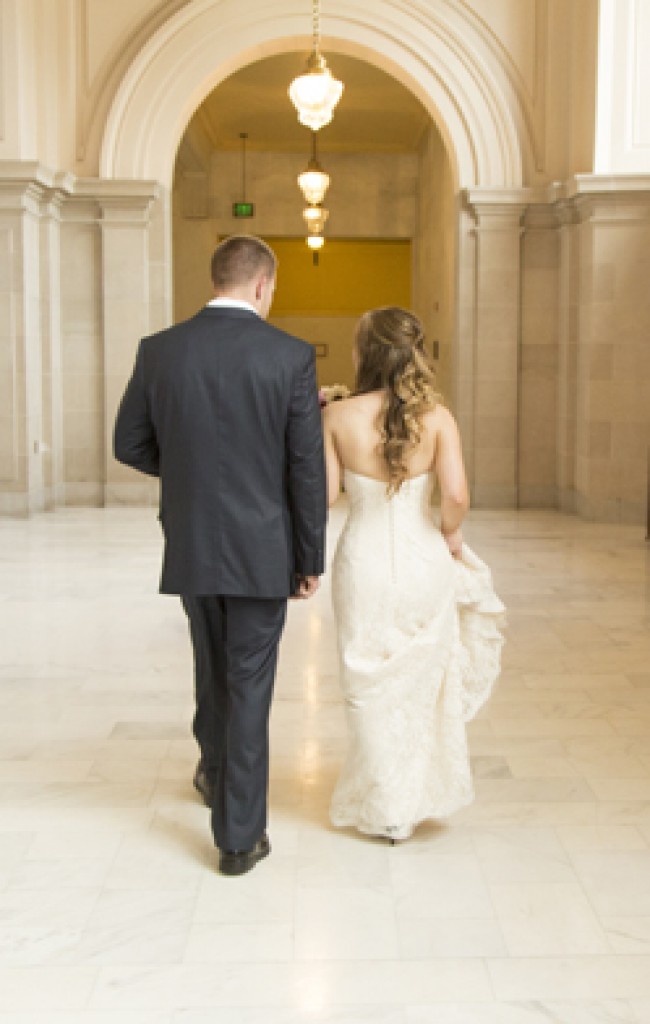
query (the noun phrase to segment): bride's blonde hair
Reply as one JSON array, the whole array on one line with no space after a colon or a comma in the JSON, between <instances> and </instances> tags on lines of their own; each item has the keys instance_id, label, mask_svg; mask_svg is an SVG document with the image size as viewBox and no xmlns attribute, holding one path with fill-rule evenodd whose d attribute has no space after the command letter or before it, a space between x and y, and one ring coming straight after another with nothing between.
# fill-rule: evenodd
<instances>
[{"instance_id":1,"label":"bride's blonde hair","mask_svg":"<svg viewBox=\"0 0 650 1024\"><path fill-rule=\"evenodd\" d=\"M398 491L408 474L407 457L420 441L423 414L436 406L441 397L435 387L435 371L430 357L426 350L423 330L419 320L410 312L399 307L388 306L368 311L360 319L356 335L356 345L358 360L356 375L356 394L379 390L386 391L386 402L382 415L382 453L387 465L389 476L388 492L391 496Z\"/></svg>"}]
</instances>

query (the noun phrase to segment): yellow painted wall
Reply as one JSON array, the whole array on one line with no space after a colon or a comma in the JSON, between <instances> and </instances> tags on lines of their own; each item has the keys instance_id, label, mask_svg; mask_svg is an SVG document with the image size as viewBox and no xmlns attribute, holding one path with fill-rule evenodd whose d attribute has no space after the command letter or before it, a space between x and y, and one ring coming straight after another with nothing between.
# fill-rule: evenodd
<instances>
[{"instance_id":1,"label":"yellow painted wall","mask_svg":"<svg viewBox=\"0 0 650 1024\"><path fill-rule=\"evenodd\" d=\"M354 372L352 360L352 352L358 317L305 316L295 317L273 316L269 318L271 323L290 334L308 341L317 346L317 373L319 385L344 384L352 389L354 382ZM322 345L327 347L325 356L318 354Z\"/></svg>"},{"instance_id":2,"label":"yellow painted wall","mask_svg":"<svg viewBox=\"0 0 650 1024\"><path fill-rule=\"evenodd\" d=\"M364 239L328 239L318 258L318 266L314 265L312 255L303 239L287 238L266 238L279 260L278 280L273 309L275 315L296 315L357 316L368 309L383 305L400 305L408 307L411 301L411 244L409 240Z\"/></svg>"},{"instance_id":3,"label":"yellow painted wall","mask_svg":"<svg viewBox=\"0 0 650 1024\"><path fill-rule=\"evenodd\" d=\"M317 358L319 384L343 383L353 385L352 347L357 320L368 309L386 305L411 306L411 244L409 240L374 239L354 240L328 239L315 267L311 253L303 239L287 238L266 238L279 259L278 282L269 322L314 344L326 345L326 354Z\"/></svg>"}]
</instances>

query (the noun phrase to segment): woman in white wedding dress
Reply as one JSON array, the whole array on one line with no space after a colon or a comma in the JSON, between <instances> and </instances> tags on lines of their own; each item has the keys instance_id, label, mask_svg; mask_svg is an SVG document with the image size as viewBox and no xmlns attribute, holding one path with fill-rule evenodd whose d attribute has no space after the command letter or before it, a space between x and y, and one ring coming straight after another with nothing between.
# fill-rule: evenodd
<instances>
[{"instance_id":1,"label":"woman in white wedding dress","mask_svg":"<svg viewBox=\"0 0 650 1024\"><path fill-rule=\"evenodd\" d=\"M330 505L338 499L342 482L349 500L349 513L334 556L332 586L338 634L341 679L349 725L349 751L331 801L331 822L394 840L407 838L420 821L445 817L473 800L465 724L486 700L499 673L502 638L499 626L504 608L493 590L489 570L462 541L461 524L469 505L459 433L452 415L439 401L420 323L412 314L395 306L366 312L359 324L355 347L356 389L354 397L328 405L323 414ZM441 497L439 514L431 504L437 479Z\"/></svg>"}]
</instances>

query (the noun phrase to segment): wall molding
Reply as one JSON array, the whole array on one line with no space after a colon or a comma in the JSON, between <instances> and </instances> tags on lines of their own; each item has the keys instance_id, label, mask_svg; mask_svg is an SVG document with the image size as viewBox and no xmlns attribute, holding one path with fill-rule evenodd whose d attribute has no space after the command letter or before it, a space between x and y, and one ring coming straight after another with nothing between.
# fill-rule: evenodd
<instances>
[{"instance_id":1,"label":"wall molding","mask_svg":"<svg viewBox=\"0 0 650 1024\"><path fill-rule=\"evenodd\" d=\"M472 8L462 0L456 0L464 13L464 17L474 26L484 45L493 55L507 78L516 102L515 108L519 127L525 137L535 171L541 172L545 171L547 121L546 98L546 65L548 57L548 34L549 0L535 0L534 15L534 60L532 90L528 88L526 81L507 49L487 22Z\"/></svg>"}]
</instances>

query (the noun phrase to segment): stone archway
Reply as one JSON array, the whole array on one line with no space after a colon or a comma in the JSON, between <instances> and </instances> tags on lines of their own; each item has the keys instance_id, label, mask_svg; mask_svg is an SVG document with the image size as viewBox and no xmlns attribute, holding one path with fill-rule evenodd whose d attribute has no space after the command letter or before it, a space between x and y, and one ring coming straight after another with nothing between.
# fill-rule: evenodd
<instances>
[{"instance_id":1,"label":"stone archway","mask_svg":"<svg viewBox=\"0 0 650 1024\"><path fill-rule=\"evenodd\" d=\"M512 506L517 500L517 415L520 257L519 222L523 208L521 188L532 166L532 149L520 98L479 20L458 0L447 0L428 8L414 0L377 0L370 13L364 0L328 0L323 48L357 57L386 69L421 101L446 143L458 198L455 365L453 369L453 400L463 433L474 500L493 506ZM100 174L105 186L134 186L133 202L120 189L120 198L103 205L104 276L111 265L135 285L131 302L117 297L104 303L104 340L107 382L116 384L128 374L122 327L129 315L133 324L142 320L142 293L148 289L149 330L162 326L171 312L171 257L169 196L176 151L189 119L208 93L237 68L279 52L308 50L304 4L293 0L193 0L168 20L134 58L115 95L107 120L101 151ZM135 484L108 458L106 500L132 500ZM488 435L477 426L480 410L490 408L492 430ZM116 397L108 388L106 406L107 437ZM152 205L145 211L141 190L148 182Z\"/></svg>"},{"instance_id":2,"label":"stone archway","mask_svg":"<svg viewBox=\"0 0 650 1024\"><path fill-rule=\"evenodd\" d=\"M332 0L328 5L324 47L355 56L384 68L414 93L435 121L448 147L458 189L476 187L509 188L520 186L530 160L528 143L517 130L516 115L519 99L514 89L495 73L486 42L467 10L452 0L429 10L414 2L404 5L391 0L376 0L371 9L360 0ZM116 94L108 117L101 150L100 175L105 178L158 180L166 189L170 186L176 149L190 117L208 93L236 69L261 58L289 50L306 50L309 44L305 34L305 11L293 0L227 0L216 6L212 0L194 0L168 21L137 55Z\"/></svg>"}]
</instances>

